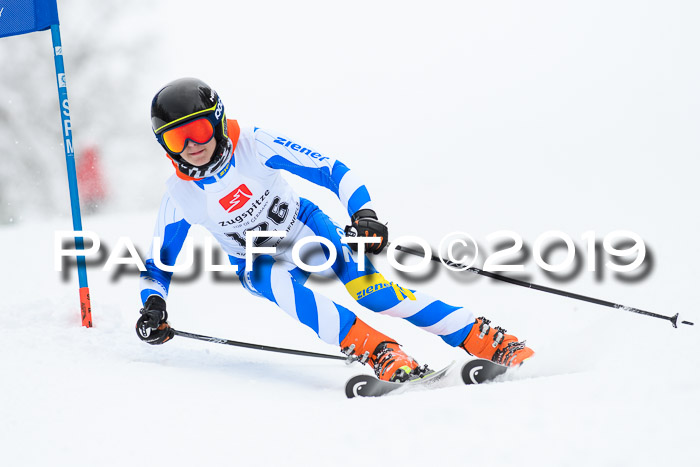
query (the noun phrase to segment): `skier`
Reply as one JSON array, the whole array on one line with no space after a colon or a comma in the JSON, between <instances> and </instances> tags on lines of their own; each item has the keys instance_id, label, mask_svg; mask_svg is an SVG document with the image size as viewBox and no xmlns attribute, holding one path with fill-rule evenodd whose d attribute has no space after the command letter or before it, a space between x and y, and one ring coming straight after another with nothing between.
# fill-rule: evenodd
<instances>
[{"instance_id":1,"label":"skier","mask_svg":"<svg viewBox=\"0 0 700 467\"><path fill-rule=\"evenodd\" d=\"M338 160L276 133L259 128L241 128L236 120L227 120L222 101L213 89L199 79L183 78L171 82L157 92L152 102L151 117L154 134L174 166L176 172L167 182L167 190L161 202L155 233L161 240L160 251L150 251L140 282L143 307L135 328L140 339L150 344L161 344L173 338L174 332L168 323L166 300L172 274L156 267L153 255L159 255L163 265L173 266L192 223L202 225L217 239L232 264L238 266L239 279L249 292L272 301L291 316L310 328L325 342L338 346L345 355L371 366L379 379L402 382L421 377L431 371L406 354L395 340L370 327L351 311L305 286L309 273L296 266L291 257L292 244L308 236L324 237L332 243L337 254L331 269L358 303L375 312L405 319L422 329L439 336L449 345L461 348L475 356L514 367L535 353L500 327L491 327L488 319L476 317L465 308L448 304L418 291L407 289L385 279L365 257L364 270L358 262L357 246L341 242L344 235L377 238L379 242L365 245L366 252L379 254L388 243L388 228L379 221L366 188L355 173ZM312 202L297 195L281 175L281 169L329 189L336 194L350 216L351 223L344 231ZM255 256L251 271L245 269L246 231L286 231L285 237L257 237L255 246L276 247L276 253ZM303 260L308 264L324 264L329 257L329 248L313 242L314 254Z\"/></svg>"}]
</instances>

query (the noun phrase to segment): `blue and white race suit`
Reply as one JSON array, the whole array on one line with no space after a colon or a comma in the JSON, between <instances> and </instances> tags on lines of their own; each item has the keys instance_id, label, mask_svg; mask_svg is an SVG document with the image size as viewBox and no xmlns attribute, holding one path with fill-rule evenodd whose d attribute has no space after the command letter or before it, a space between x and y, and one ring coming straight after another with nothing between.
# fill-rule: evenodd
<instances>
[{"instance_id":1,"label":"blue and white race suit","mask_svg":"<svg viewBox=\"0 0 700 467\"><path fill-rule=\"evenodd\" d=\"M278 134L259 128L239 129L236 121L230 121L238 136L230 162L216 174L200 180L186 180L175 175L170 178L160 207L154 236L161 239L160 260L164 265L173 266L192 224L198 224L207 229L218 241L233 265L239 265L239 278L248 291L272 301L291 316L312 329L324 342L339 345L356 319L353 311L304 286L309 275L291 261L291 246L306 236L321 236L331 241L337 254L331 269L357 303L375 312L406 319L416 326L439 336L449 345L457 346L463 342L475 321L473 314L463 307L453 306L418 291L408 289L386 280L366 258L364 272L358 269L358 255L342 242L343 230L314 204L296 194L282 176L284 170L329 189L335 193L350 215L363 208L372 209L370 195L358 177L341 162ZM146 260L146 271L141 274L141 298L144 303L153 293L166 299L172 275L155 266L153 249ZM276 247L277 253L256 256L251 272L245 272L245 232L249 230L274 230L287 232L285 237L257 238L261 247ZM317 248L318 265L324 263L329 254L327 247L314 243L304 248ZM315 263L304 257L306 263Z\"/></svg>"}]
</instances>

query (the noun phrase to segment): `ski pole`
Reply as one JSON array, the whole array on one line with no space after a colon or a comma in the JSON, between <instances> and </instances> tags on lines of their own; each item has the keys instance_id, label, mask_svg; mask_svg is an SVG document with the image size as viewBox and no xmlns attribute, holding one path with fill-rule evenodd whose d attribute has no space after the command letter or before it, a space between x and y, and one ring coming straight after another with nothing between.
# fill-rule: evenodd
<instances>
[{"instance_id":1,"label":"ski pole","mask_svg":"<svg viewBox=\"0 0 700 467\"><path fill-rule=\"evenodd\" d=\"M173 329L175 335L192 339L234 346L266 351L290 354L304 356L340 360L347 361L347 357L292 349L281 348L248 343L201 335Z\"/></svg>"},{"instance_id":2,"label":"ski pole","mask_svg":"<svg viewBox=\"0 0 700 467\"><path fill-rule=\"evenodd\" d=\"M531 283L486 271L475 267L466 268L461 264L446 260L432 254L431 261L442 262L448 265L463 269L479 275L485 276L493 279L532 289L600 305L612 308L619 309L643 315L670 321L674 328L677 328L678 313L673 316L667 316L599 299L591 297ZM417 256L425 256L422 252L399 245L395 249ZM694 325L694 322L685 321L681 321L682 324L690 325Z\"/></svg>"}]
</instances>

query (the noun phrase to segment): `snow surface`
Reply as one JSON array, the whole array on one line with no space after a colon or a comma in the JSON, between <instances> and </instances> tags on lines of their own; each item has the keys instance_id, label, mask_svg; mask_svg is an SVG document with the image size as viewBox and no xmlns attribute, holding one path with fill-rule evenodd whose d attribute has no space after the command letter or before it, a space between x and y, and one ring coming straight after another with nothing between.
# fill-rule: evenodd
<instances>
[{"instance_id":1,"label":"snow surface","mask_svg":"<svg viewBox=\"0 0 700 467\"><path fill-rule=\"evenodd\" d=\"M626 283L605 269L600 280L584 268L567 281L557 283L536 267L530 255L524 262L531 281L700 323L697 307L698 217L700 66L697 57L699 5L689 2L461 2L457 3L361 2L342 7L326 2L201 2L197 8L156 8L154 14L114 10L136 28L162 31L165 50L176 50L178 60L154 69L141 69L144 96L178 75L199 75L222 94L230 118L279 130L340 158L363 177L392 236L417 234L436 246L443 235L456 230L468 231L489 251L488 234L505 228L519 233L530 248L541 233L554 229L568 233L580 248L584 231L594 230L598 239L617 228L637 232L650 248L650 272L644 279ZM369 369L336 362L275 354L177 338L161 347L140 343L133 330L139 307L137 276L88 268L95 328L80 328L76 271L65 282L53 267L54 231L71 229L70 218L44 216L0 227L0 465L7 466L382 465L655 466L700 464L697 447L700 385L699 326L674 328L667 322L435 268L422 279L393 272L382 254L375 263L387 278L469 308L527 340L538 356L502 383L467 388L458 384L378 399L345 399L344 381ZM173 284L169 304L172 326L186 331L263 344L332 353L336 351L271 304L246 293L237 281L218 282L208 273L192 281ZM119 237L130 237L142 253L148 248L162 184L171 169L152 140L150 146L129 148L128 161L139 160L138 171L115 155L106 160L115 197L100 213L83 219L85 228L99 233L104 247L114 248ZM399 340L414 358L437 368L465 355L405 322L361 310L338 283L318 280L311 285L356 312L366 321ZM333 195L288 176L295 186L343 224L347 219ZM81 20L75 7L61 17L66 55L70 49L70 24ZM1 182L15 191L26 189L20 178ZM141 183L148 170L154 174L151 185ZM147 100L130 104L147 112Z\"/></svg>"}]
</instances>

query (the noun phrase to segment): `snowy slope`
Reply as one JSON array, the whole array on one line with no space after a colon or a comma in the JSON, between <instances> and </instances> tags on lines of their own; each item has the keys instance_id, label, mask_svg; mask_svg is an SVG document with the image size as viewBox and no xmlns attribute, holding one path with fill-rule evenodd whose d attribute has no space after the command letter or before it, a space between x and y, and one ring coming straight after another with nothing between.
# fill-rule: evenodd
<instances>
[{"instance_id":1,"label":"snowy slope","mask_svg":"<svg viewBox=\"0 0 700 467\"><path fill-rule=\"evenodd\" d=\"M5 465L148 465L152 462L182 465L229 462L239 465L330 465L341 459L378 465L409 451L407 465L438 459L452 465L463 462L496 465L649 465L686 462L697 457L694 442L700 386L696 328L674 329L667 323L537 295L482 283L476 293L480 299L510 306L510 311L489 312L503 324L520 322L518 329L538 351L537 359L506 382L482 387L455 386L374 400L346 400L342 388L346 379L363 369L337 362L279 355L176 338L173 342L155 348L139 342L132 330L139 306L134 278L111 284L108 273L90 269L95 328L80 328L75 287L60 282L52 270L51 231L47 224L0 230L2 245L36 244L35 252L4 251L4 259L22 268L3 268L1 282L9 285L0 315L0 457ZM249 296L238 284L221 285L204 277L194 283L173 287L170 306L172 326L194 332L265 344L335 352L266 301ZM376 319L365 312L360 315L399 338L417 359L439 366L462 354L394 319ZM90 227L109 238L115 232L147 238L145 215L92 218ZM422 287L436 294L455 287L451 284L430 283ZM343 291L327 287L329 294Z\"/></svg>"},{"instance_id":2,"label":"snowy slope","mask_svg":"<svg viewBox=\"0 0 700 467\"><path fill-rule=\"evenodd\" d=\"M490 253L489 233L507 228L520 234L530 251L522 260L532 281L700 323L697 288L699 171L700 71L697 60L699 6L685 2L522 2L364 3L342 8L327 2L202 2L137 15L132 11L115 9L115 14L135 28L159 31L163 44L143 48L143 53L169 53L168 66L137 70L143 87L134 93L149 97L163 83L182 75L199 75L222 94L229 118L276 129L344 160L366 183L392 236L419 235L435 246L448 231L467 231ZM700 416L699 325L673 329L668 322L540 293L437 267L421 278L392 272L383 254L375 263L386 277L485 315L530 343L538 356L506 382L480 387L453 386L374 400L346 400L343 382L364 368L334 362L260 352L178 338L160 347L140 343L133 330L139 307L137 276L88 268L95 328L79 327L77 279L73 269L67 282L53 269L54 231L70 229L69 217L25 216L21 223L0 226L0 466L239 465L400 465L649 466L698 463L696 419ZM247 294L237 281L221 282L206 273L189 282L173 284L168 305L173 326L186 331L263 344L332 353L336 351L266 301ZM98 214L84 219L85 228L99 233L104 247L114 248L119 237L130 237L141 251L147 250L162 186L171 169L153 140L144 148L128 135L118 135L105 146L125 148L104 161L115 198ZM535 266L530 250L539 235L553 229L564 231L582 248L581 234L592 229L598 239L617 228L637 232L649 247L648 276L626 283L604 268L600 278L584 269L559 283ZM404 322L362 311L337 282L318 281L311 284L401 342L417 360L439 367L465 355ZM293 185L341 223L348 219L332 194L288 176ZM70 24L83 20L77 7L61 15L66 55L70 50ZM15 177L2 181L4 190L41 189ZM129 104L144 111L143 125L148 130L148 98ZM73 89L71 99L101 99Z\"/></svg>"}]
</instances>

